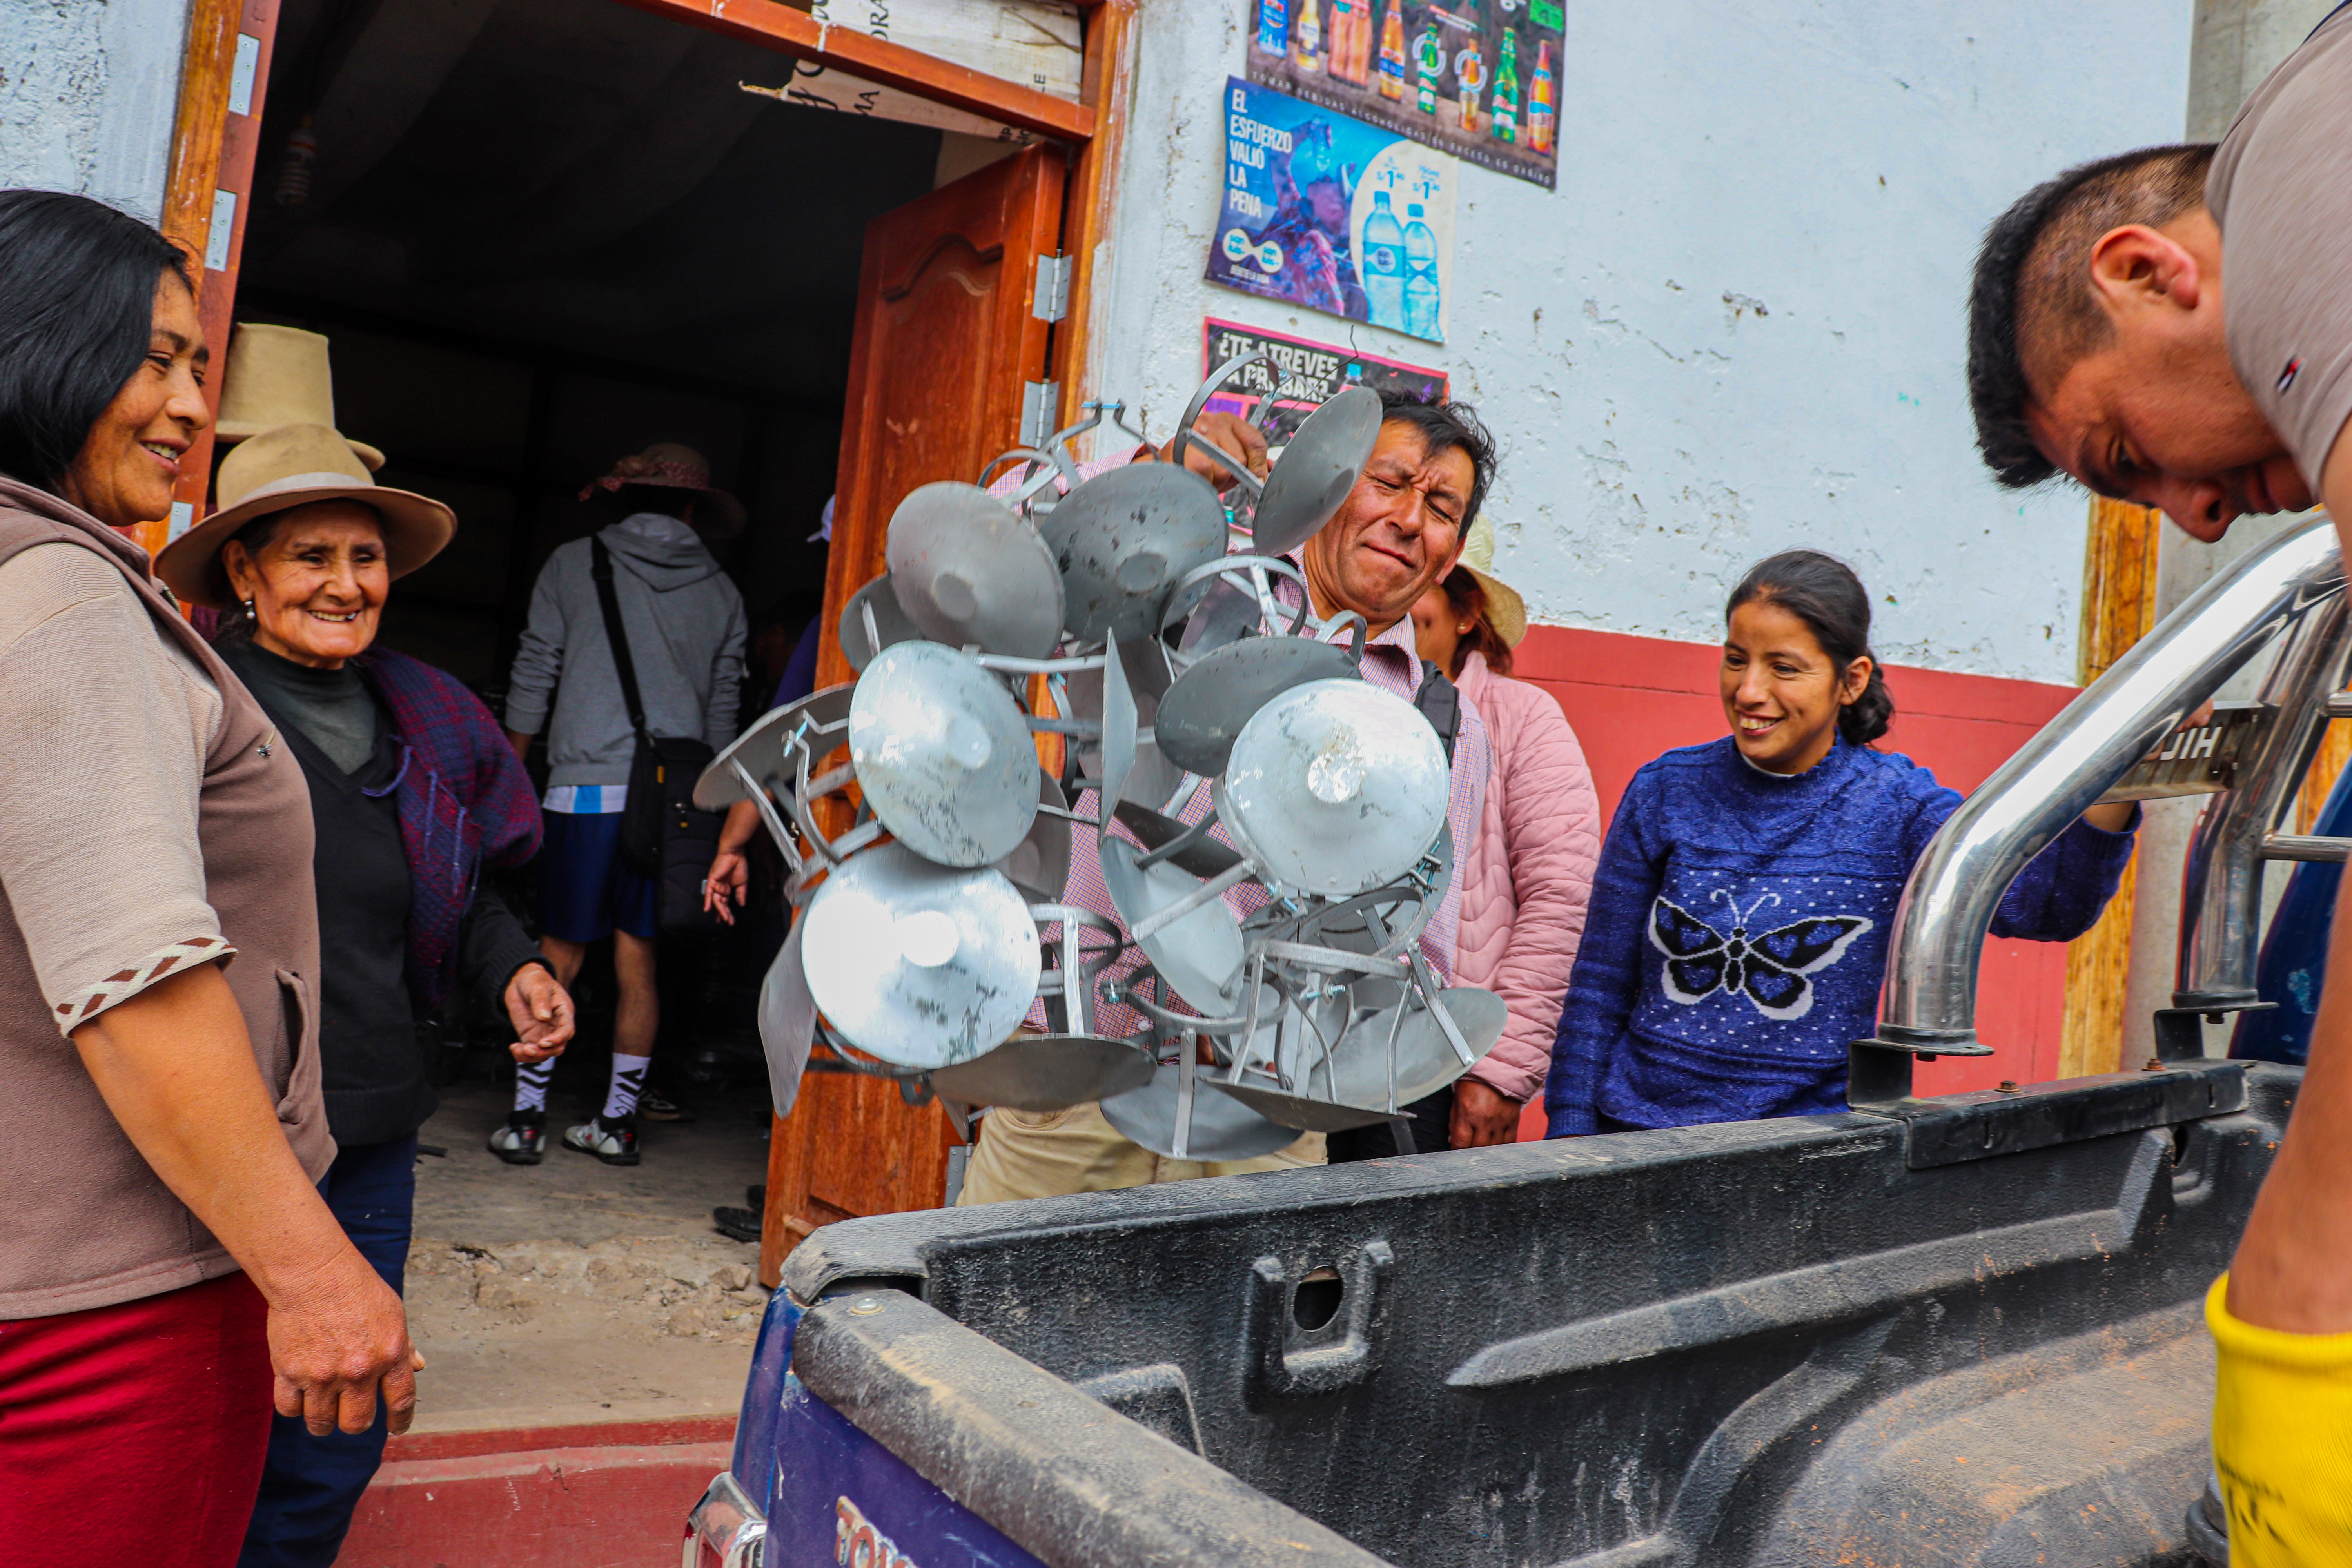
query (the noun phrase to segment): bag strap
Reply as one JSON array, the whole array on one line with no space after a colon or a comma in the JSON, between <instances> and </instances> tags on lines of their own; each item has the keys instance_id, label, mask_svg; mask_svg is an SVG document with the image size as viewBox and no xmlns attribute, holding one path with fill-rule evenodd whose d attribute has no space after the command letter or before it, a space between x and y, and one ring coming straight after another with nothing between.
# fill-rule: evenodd
<instances>
[{"instance_id":1,"label":"bag strap","mask_svg":"<svg viewBox=\"0 0 2352 1568\"><path fill-rule=\"evenodd\" d=\"M1460 725L1460 698L1457 687L1433 661L1421 660L1422 680L1412 700L1438 734L1450 765L1453 761Z\"/></svg>"},{"instance_id":2,"label":"bag strap","mask_svg":"<svg viewBox=\"0 0 2352 1568\"><path fill-rule=\"evenodd\" d=\"M592 571L608 640L632 727L640 741L650 744L633 661L618 602L611 554L602 537L592 537Z\"/></svg>"}]
</instances>

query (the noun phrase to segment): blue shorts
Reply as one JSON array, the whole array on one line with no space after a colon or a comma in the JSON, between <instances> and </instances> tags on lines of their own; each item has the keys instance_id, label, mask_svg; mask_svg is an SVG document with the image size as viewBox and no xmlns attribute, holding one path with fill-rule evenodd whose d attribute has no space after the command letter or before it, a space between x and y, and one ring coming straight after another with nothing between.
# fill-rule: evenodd
<instances>
[{"instance_id":1,"label":"blue shorts","mask_svg":"<svg viewBox=\"0 0 2352 1568\"><path fill-rule=\"evenodd\" d=\"M656 884L630 868L619 849L621 813L581 814L544 811L544 841L537 858L542 931L560 940L586 943L600 940L616 928L644 941L657 937Z\"/></svg>"}]
</instances>

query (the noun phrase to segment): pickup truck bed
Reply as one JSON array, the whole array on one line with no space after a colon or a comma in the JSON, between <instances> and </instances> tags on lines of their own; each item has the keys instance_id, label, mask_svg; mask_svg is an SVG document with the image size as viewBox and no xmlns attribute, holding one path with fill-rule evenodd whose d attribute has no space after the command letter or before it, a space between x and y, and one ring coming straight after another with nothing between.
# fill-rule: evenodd
<instances>
[{"instance_id":1,"label":"pickup truck bed","mask_svg":"<svg viewBox=\"0 0 2352 1568\"><path fill-rule=\"evenodd\" d=\"M2182 1518L2205 1482L2211 1366L2200 1301L2226 1263L2285 1121L2300 1069L2201 1060L2152 1071L1905 1103L1888 1110L1547 1142L1017 1204L852 1220L821 1229L793 1254L764 1328L723 1495L766 1520L765 1563L887 1568L959 1565L1552 1565L1593 1568L1837 1563L1911 1567L2191 1563Z\"/></svg>"}]
</instances>

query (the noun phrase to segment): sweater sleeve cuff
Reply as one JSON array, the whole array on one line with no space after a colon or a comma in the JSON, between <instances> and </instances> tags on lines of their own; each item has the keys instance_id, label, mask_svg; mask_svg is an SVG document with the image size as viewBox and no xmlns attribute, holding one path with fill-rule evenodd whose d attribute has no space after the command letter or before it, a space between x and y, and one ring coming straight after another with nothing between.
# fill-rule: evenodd
<instances>
[{"instance_id":1,"label":"sweater sleeve cuff","mask_svg":"<svg viewBox=\"0 0 2352 1568\"><path fill-rule=\"evenodd\" d=\"M1545 1135L1547 1139L1595 1134L1598 1131L1596 1116L1589 1108L1565 1108L1549 1112Z\"/></svg>"}]
</instances>

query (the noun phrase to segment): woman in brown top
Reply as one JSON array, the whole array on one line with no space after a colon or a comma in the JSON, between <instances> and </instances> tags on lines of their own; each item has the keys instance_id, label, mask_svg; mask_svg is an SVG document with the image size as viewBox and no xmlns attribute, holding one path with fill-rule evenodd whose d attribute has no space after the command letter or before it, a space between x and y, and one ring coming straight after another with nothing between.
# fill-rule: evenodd
<instances>
[{"instance_id":1,"label":"woman in brown top","mask_svg":"<svg viewBox=\"0 0 2352 1568\"><path fill-rule=\"evenodd\" d=\"M183 256L153 230L85 197L0 191L0 1073L15 1112L0 1154L0 1539L55 1563L230 1563L251 1508L273 1405L319 1431L365 1429L381 1394L403 1430L414 1404L413 1355L399 1300L349 1244L313 1185L333 1154L320 1103L316 1016L318 952L308 797L300 772L261 710L156 588L144 553L118 530L167 515L182 459L210 421L200 386L207 357Z\"/></svg>"}]
</instances>

